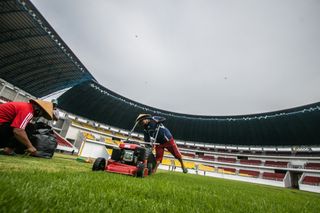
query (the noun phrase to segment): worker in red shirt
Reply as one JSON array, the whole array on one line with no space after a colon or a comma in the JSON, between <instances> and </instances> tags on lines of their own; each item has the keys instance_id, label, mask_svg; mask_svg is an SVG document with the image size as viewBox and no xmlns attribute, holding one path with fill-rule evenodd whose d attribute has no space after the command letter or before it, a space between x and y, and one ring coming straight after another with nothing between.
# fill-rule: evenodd
<instances>
[{"instance_id":1,"label":"worker in red shirt","mask_svg":"<svg viewBox=\"0 0 320 213\"><path fill-rule=\"evenodd\" d=\"M0 104L0 148L4 148L3 153L9 155L14 155L13 143L14 139L16 139L27 147L26 152L31 154L35 154L37 150L32 144L29 139L25 130L26 127L33 117L45 117L46 119L53 120L53 103L37 99L35 100L31 99L29 103L23 102L11 102Z\"/></svg>"}]
</instances>

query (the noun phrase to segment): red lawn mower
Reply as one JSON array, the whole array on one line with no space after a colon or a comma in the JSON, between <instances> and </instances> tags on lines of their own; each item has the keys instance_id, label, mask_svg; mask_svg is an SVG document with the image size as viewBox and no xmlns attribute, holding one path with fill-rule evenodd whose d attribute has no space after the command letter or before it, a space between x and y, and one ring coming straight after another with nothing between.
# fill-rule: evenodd
<instances>
[{"instance_id":1,"label":"red lawn mower","mask_svg":"<svg viewBox=\"0 0 320 213\"><path fill-rule=\"evenodd\" d=\"M129 140L133 131L137 125L138 122L136 122L132 130L130 131L128 139L123 143L120 144L119 147L113 148L112 155L110 159L106 161L106 158L97 158L94 163L92 169L93 171L97 171L102 170L109 172L122 174L139 177L144 177L152 174L156 166L156 160L154 154L152 153L155 143L155 139L152 139L151 142L142 142L134 140ZM156 139L159 129L159 127L156 131Z\"/></svg>"}]
</instances>

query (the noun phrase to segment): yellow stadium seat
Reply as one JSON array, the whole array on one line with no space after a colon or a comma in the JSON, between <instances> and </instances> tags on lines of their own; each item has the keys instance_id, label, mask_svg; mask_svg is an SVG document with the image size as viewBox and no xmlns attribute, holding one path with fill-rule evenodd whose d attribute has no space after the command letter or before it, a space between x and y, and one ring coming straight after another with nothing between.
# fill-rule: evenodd
<instances>
[{"instance_id":1,"label":"yellow stadium seat","mask_svg":"<svg viewBox=\"0 0 320 213\"><path fill-rule=\"evenodd\" d=\"M107 153L111 156L112 155L112 151L114 150L111 149L106 149Z\"/></svg>"},{"instance_id":2,"label":"yellow stadium seat","mask_svg":"<svg viewBox=\"0 0 320 213\"><path fill-rule=\"evenodd\" d=\"M215 171L215 168L210 166L202 165L204 164L199 164L199 165L198 169L202 171L213 172Z\"/></svg>"},{"instance_id":3,"label":"yellow stadium seat","mask_svg":"<svg viewBox=\"0 0 320 213\"><path fill-rule=\"evenodd\" d=\"M113 133L109 130L104 130L103 128L103 132L107 134L111 134L110 135Z\"/></svg>"},{"instance_id":4,"label":"yellow stadium seat","mask_svg":"<svg viewBox=\"0 0 320 213\"><path fill-rule=\"evenodd\" d=\"M162 163L160 164L165 165L171 166L172 164L171 163L171 159L165 158L163 158Z\"/></svg>"},{"instance_id":5,"label":"yellow stadium seat","mask_svg":"<svg viewBox=\"0 0 320 213\"><path fill-rule=\"evenodd\" d=\"M120 137L125 137L123 134L119 133L115 133L114 135Z\"/></svg>"},{"instance_id":6,"label":"yellow stadium seat","mask_svg":"<svg viewBox=\"0 0 320 213\"><path fill-rule=\"evenodd\" d=\"M186 168L190 169L194 169L195 167L195 163L193 162L184 161L184 164Z\"/></svg>"},{"instance_id":7,"label":"yellow stadium seat","mask_svg":"<svg viewBox=\"0 0 320 213\"><path fill-rule=\"evenodd\" d=\"M123 142L120 141L118 140L113 140L113 143L117 145L118 145Z\"/></svg>"},{"instance_id":8,"label":"yellow stadium seat","mask_svg":"<svg viewBox=\"0 0 320 213\"><path fill-rule=\"evenodd\" d=\"M254 177L251 175L247 174L239 173L239 176L250 177Z\"/></svg>"},{"instance_id":9,"label":"yellow stadium seat","mask_svg":"<svg viewBox=\"0 0 320 213\"><path fill-rule=\"evenodd\" d=\"M235 175L237 173L229 171L222 169L218 169L219 174L220 173L227 174Z\"/></svg>"},{"instance_id":10,"label":"yellow stadium seat","mask_svg":"<svg viewBox=\"0 0 320 213\"><path fill-rule=\"evenodd\" d=\"M105 138L105 142L108 144L113 144L113 140L110 138Z\"/></svg>"},{"instance_id":11,"label":"yellow stadium seat","mask_svg":"<svg viewBox=\"0 0 320 213\"><path fill-rule=\"evenodd\" d=\"M174 165L177 167L181 167L181 165L179 161L178 160L174 160Z\"/></svg>"},{"instance_id":12,"label":"yellow stadium seat","mask_svg":"<svg viewBox=\"0 0 320 213\"><path fill-rule=\"evenodd\" d=\"M86 139L95 140L95 138L92 134L87 132L83 132L83 134Z\"/></svg>"}]
</instances>

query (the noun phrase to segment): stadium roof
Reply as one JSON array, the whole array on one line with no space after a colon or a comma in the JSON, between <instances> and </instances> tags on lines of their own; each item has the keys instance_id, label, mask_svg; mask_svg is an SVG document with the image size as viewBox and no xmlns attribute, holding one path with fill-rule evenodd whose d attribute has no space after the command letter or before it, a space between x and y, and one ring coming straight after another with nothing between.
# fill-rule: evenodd
<instances>
[{"instance_id":1,"label":"stadium roof","mask_svg":"<svg viewBox=\"0 0 320 213\"><path fill-rule=\"evenodd\" d=\"M141 113L148 113L162 116L167 118L166 124L177 139L188 141L195 141L218 144L251 145L319 145L320 133L319 129L320 117L320 103L274 112L253 115L231 116L201 116L176 113L150 107L121 96L100 85L89 72L32 4L26 0L5 0L0 2L0 77L36 97L42 97L62 89L73 87L59 98L60 107L69 112L103 123L123 129L130 129L137 115Z\"/></svg>"},{"instance_id":2,"label":"stadium roof","mask_svg":"<svg viewBox=\"0 0 320 213\"><path fill-rule=\"evenodd\" d=\"M95 80L85 67L54 30L33 5L30 1L14 0L2 0L0 4L0 77L16 86L37 97L42 97L62 89L68 88L81 82L88 80Z\"/></svg>"},{"instance_id":3,"label":"stadium roof","mask_svg":"<svg viewBox=\"0 0 320 213\"><path fill-rule=\"evenodd\" d=\"M319 132L320 114L320 102L313 104L295 108L279 111L259 114L232 116L200 116L175 113L154 108L141 104L121 96L94 82L87 81L74 87L59 98L59 104L62 109L90 119L99 122L125 129L131 129L138 114L143 113L149 113L155 115L159 115L167 118L165 125L171 130L175 138L182 140L217 144L278 146L287 145L319 145L320 131Z\"/></svg>"}]
</instances>

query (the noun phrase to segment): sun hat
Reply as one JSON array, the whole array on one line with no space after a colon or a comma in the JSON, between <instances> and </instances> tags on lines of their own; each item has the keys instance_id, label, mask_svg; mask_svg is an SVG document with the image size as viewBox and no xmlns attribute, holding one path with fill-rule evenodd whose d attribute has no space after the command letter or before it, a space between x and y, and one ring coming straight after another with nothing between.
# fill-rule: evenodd
<instances>
[{"instance_id":1,"label":"sun hat","mask_svg":"<svg viewBox=\"0 0 320 213\"><path fill-rule=\"evenodd\" d=\"M52 102L44 101L40 99L31 99L30 102L31 103L38 105L42 110L43 112L43 117L49 120L53 120L53 104Z\"/></svg>"}]
</instances>

